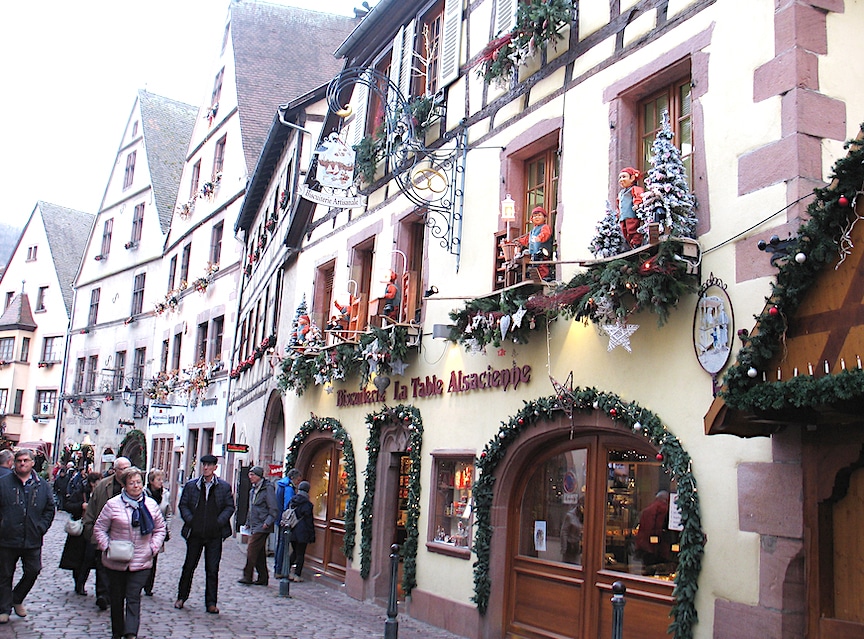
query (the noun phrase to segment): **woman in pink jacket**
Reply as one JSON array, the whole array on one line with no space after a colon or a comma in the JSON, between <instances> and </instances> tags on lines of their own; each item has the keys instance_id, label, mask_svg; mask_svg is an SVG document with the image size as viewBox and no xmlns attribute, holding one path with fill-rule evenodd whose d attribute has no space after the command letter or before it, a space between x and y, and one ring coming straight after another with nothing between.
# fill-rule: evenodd
<instances>
[{"instance_id":1,"label":"woman in pink jacket","mask_svg":"<svg viewBox=\"0 0 864 639\"><path fill-rule=\"evenodd\" d=\"M121 475L120 482L124 486L120 495L108 500L94 524L93 539L98 550L103 551L102 562L109 574L112 639L136 639L139 627L141 594L150 572L154 556L158 553L166 534L165 521L156 502L144 494L144 481L142 471L132 466ZM125 561L108 558L107 550L112 540L131 541L134 547L131 559Z\"/></svg>"}]
</instances>

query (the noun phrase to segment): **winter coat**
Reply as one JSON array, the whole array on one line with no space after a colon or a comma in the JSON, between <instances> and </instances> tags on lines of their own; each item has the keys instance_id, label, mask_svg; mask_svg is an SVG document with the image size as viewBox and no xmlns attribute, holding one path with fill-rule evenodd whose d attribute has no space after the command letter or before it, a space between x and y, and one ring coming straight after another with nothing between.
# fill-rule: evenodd
<instances>
[{"instance_id":1,"label":"winter coat","mask_svg":"<svg viewBox=\"0 0 864 639\"><path fill-rule=\"evenodd\" d=\"M262 478L257 488L253 487L250 491L249 509L246 524L250 529L252 533L273 532L274 524L279 516L279 508L276 500L274 486L268 479Z\"/></svg>"},{"instance_id":2,"label":"winter coat","mask_svg":"<svg viewBox=\"0 0 864 639\"><path fill-rule=\"evenodd\" d=\"M277 504L280 510L279 514L280 520L282 514L287 508L290 501L296 493L296 488L288 477L282 477L276 484L276 496Z\"/></svg>"},{"instance_id":3,"label":"winter coat","mask_svg":"<svg viewBox=\"0 0 864 639\"><path fill-rule=\"evenodd\" d=\"M32 473L33 481L29 491L29 502L25 510L25 495L24 484L13 471L0 478L0 546L8 548L27 549L40 548L45 534L53 522L55 510L52 491L47 482Z\"/></svg>"},{"instance_id":4,"label":"winter coat","mask_svg":"<svg viewBox=\"0 0 864 639\"><path fill-rule=\"evenodd\" d=\"M298 523L291 531L291 540L301 543L315 543L315 531L313 513L313 506L306 492L298 491L291 500L289 506L294 508L298 518Z\"/></svg>"},{"instance_id":5,"label":"winter coat","mask_svg":"<svg viewBox=\"0 0 864 639\"><path fill-rule=\"evenodd\" d=\"M61 556L59 565L60 569L73 570L84 568L95 568L95 547L82 535L77 536L67 535ZM65 504L67 512L71 513L73 519L81 519L83 511L83 504L89 501L91 495L89 490L85 493L84 486L80 485L78 489L74 489L68 496Z\"/></svg>"},{"instance_id":6,"label":"winter coat","mask_svg":"<svg viewBox=\"0 0 864 639\"><path fill-rule=\"evenodd\" d=\"M215 485L210 489L215 491L215 497L218 511L217 520L220 535L223 540L232 535L230 519L235 510L234 500L230 485L226 481L214 476ZM182 537L187 538L191 534L193 517L200 497L203 496L203 478L200 477L185 483L178 507L183 522Z\"/></svg>"},{"instance_id":7,"label":"winter coat","mask_svg":"<svg viewBox=\"0 0 864 639\"><path fill-rule=\"evenodd\" d=\"M115 475L110 475L102 479L93 487L91 498L83 518L84 528L84 536L89 539L91 538L94 524L102 509L108 500L120 494L122 487L119 481L115 481Z\"/></svg>"},{"instance_id":8,"label":"winter coat","mask_svg":"<svg viewBox=\"0 0 864 639\"><path fill-rule=\"evenodd\" d=\"M132 517L133 507L125 502L121 495L112 498L105 504L94 525L93 534L93 542L98 550L103 551L102 562L107 569L118 570L141 571L152 567L152 559L159 551L163 543L166 531L165 521L157 504L153 499L145 496L144 504L154 520L154 529L150 534L141 536L140 527L132 527ZM111 539L132 541L134 545L134 553L131 561L127 563L115 562L108 559L105 552Z\"/></svg>"}]
</instances>

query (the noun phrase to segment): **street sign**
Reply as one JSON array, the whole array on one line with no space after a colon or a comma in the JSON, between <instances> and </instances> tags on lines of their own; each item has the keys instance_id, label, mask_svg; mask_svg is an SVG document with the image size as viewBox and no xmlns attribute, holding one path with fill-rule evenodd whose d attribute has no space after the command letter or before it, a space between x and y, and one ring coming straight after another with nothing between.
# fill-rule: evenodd
<instances>
[{"instance_id":1,"label":"street sign","mask_svg":"<svg viewBox=\"0 0 864 639\"><path fill-rule=\"evenodd\" d=\"M229 443L225 443L225 449L227 453L239 453L244 454L249 452L249 444Z\"/></svg>"}]
</instances>

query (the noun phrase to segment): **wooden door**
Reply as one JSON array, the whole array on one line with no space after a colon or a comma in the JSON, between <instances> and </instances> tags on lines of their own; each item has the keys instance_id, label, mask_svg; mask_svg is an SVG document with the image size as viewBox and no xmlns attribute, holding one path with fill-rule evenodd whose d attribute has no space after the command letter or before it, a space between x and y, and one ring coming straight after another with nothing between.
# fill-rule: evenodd
<instances>
[{"instance_id":1,"label":"wooden door","mask_svg":"<svg viewBox=\"0 0 864 639\"><path fill-rule=\"evenodd\" d=\"M344 578L346 561L342 548L345 531L345 510L347 502L347 478L339 445L334 441L322 445L314 452L305 476L311 487L309 496L313 506L313 515L316 531L316 541L307 550L307 557L317 568L340 578Z\"/></svg>"}]
</instances>

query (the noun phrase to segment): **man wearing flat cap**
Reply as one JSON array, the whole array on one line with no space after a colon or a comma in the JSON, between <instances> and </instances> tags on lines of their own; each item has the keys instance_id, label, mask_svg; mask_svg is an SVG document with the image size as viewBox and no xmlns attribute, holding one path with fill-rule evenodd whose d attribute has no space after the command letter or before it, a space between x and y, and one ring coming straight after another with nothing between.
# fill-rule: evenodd
<instances>
[{"instance_id":1,"label":"man wearing flat cap","mask_svg":"<svg viewBox=\"0 0 864 639\"><path fill-rule=\"evenodd\" d=\"M279 508L276 500L274 485L268 479L264 478L264 471L262 467L256 465L249 469L249 477L251 485L249 501L249 507L246 524L250 531L251 537L248 543L246 563L243 570L243 575L239 583L249 585L258 585L267 586L269 582L269 574L266 562L266 545L268 536L273 532L275 523L279 515ZM257 571L258 576L257 580L253 580L253 571Z\"/></svg>"},{"instance_id":2,"label":"man wearing flat cap","mask_svg":"<svg viewBox=\"0 0 864 639\"><path fill-rule=\"evenodd\" d=\"M185 560L182 568L175 608L182 609L190 594L193 575L203 551L205 556L205 604L207 613L218 614L217 599L219 566L221 559L223 541L231 535L230 519L235 509L234 500L230 484L214 475L218 461L215 456L208 454L201 457L201 476L186 483L179 504L179 511L183 521L182 535L187 545Z\"/></svg>"}]
</instances>

